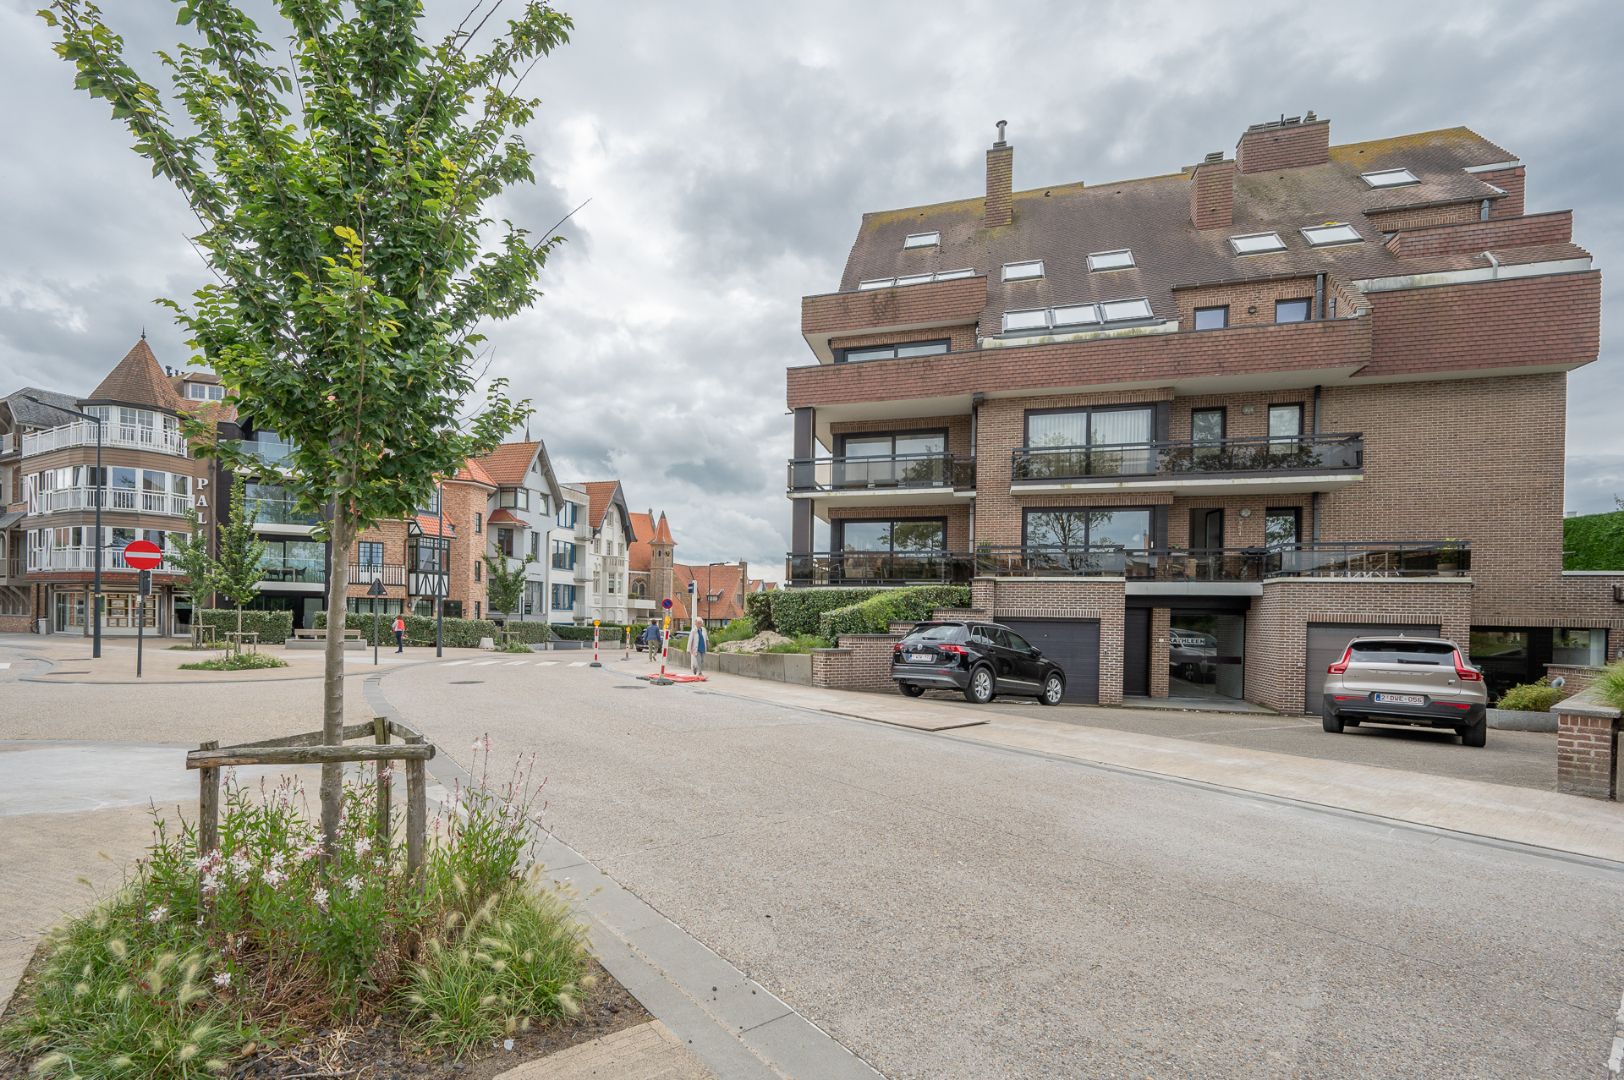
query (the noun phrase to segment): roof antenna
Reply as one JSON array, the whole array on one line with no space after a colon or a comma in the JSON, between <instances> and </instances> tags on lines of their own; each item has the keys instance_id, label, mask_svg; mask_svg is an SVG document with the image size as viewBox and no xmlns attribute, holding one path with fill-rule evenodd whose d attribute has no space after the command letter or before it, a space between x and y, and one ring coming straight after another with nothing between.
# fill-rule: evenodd
<instances>
[{"instance_id":1,"label":"roof antenna","mask_svg":"<svg viewBox=\"0 0 1624 1080\"><path fill-rule=\"evenodd\" d=\"M143 325L140 336L141 340L145 341L147 337L146 331L144 325Z\"/></svg>"},{"instance_id":2,"label":"roof antenna","mask_svg":"<svg viewBox=\"0 0 1624 1080\"><path fill-rule=\"evenodd\" d=\"M996 121L996 126L998 130L998 136L995 145L1001 146L1005 144L1006 139L1005 134L1005 129L1008 122L1005 120Z\"/></svg>"}]
</instances>

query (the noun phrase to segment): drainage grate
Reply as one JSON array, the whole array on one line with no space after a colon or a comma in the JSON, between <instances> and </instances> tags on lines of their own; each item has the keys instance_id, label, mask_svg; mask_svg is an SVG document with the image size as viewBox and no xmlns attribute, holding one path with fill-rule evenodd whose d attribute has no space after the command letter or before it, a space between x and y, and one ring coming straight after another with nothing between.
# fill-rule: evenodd
<instances>
[{"instance_id":1,"label":"drainage grate","mask_svg":"<svg viewBox=\"0 0 1624 1080\"><path fill-rule=\"evenodd\" d=\"M648 689L648 685L617 685L612 688L616 689L637 690Z\"/></svg>"}]
</instances>

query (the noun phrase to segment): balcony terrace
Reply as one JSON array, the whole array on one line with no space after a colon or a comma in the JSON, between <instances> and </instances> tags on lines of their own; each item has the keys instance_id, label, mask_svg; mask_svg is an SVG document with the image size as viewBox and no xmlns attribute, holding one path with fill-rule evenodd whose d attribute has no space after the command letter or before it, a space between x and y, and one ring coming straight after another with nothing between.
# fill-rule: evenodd
<instances>
[{"instance_id":1,"label":"balcony terrace","mask_svg":"<svg viewBox=\"0 0 1624 1080\"><path fill-rule=\"evenodd\" d=\"M187 442L178 430L157 426L108 422L103 425L103 446L153 451L180 457L189 457ZM22 438L22 455L28 457L64 448L85 446L94 447L97 442L97 424L84 419L37 432L27 433Z\"/></svg>"},{"instance_id":2,"label":"balcony terrace","mask_svg":"<svg viewBox=\"0 0 1624 1080\"><path fill-rule=\"evenodd\" d=\"M27 554L27 572L31 574L57 572L92 572L95 568L95 547L76 547L72 548L32 549ZM136 573L125 561L122 548L108 547L103 549L102 560L102 572ZM152 572L156 574L174 575L183 572L171 563L167 559Z\"/></svg>"},{"instance_id":3,"label":"balcony terrace","mask_svg":"<svg viewBox=\"0 0 1624 1080\"><path fill-rule=\"evenodd\" d=\"M109 488L102 508L108 511L161 514L183 518L194 505L194 498L190 495L122 488ZM30 514L45 514L63 511L94 510L98 488L64 488L56 490L36 493L30 504Z\"/></svg>"},{"instance_id":4,"label":"balcony terrace","mask_svg":"<svg viewBox=\"0 0 1624 1080\"><path fill-rule=\"evenodd\" d=\"M814 498L820 502L855 502L878 496L889 505L938 502L948 499L975 495L975 458L941 453L829 457L790 460L788 467L788 490L791 498Z\"/></svg>"},{"instance_id":5,"label":"balcony terrace","mask_svg":"<svg viewBox=\"0 0 1624 1080\"><path fill-rule=\"evenodd\" d=\"M1214 441L1171 441L1083 446L1020 447L1011 452L1011 489L1023 493L1075 491L1178 491L1192 489L1214 490L1219 494L1278 493L1322 491L1363 479L1364 445L1360 434L1330 434L1279 438L1233 438Z\"/></svg>"}]
</instances>

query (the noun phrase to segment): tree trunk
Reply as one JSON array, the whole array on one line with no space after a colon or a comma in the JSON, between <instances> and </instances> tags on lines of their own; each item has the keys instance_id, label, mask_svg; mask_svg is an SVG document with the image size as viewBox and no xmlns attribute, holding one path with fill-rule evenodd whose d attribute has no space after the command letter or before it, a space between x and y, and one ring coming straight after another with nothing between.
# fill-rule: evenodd
<instances>
[{"instance_id":1,"label":"tree trunk","mask_svg":"<svg viewBox=\"0 0 1624 1080\"><path fill-rule=\"evenodd\" d=\"M344 630L347 620L347 579L349 550L355 533L354 520L340 508L335 511L330 532L327 619L325 647L323 745L341 745L344 725ZM342 806L342 763L323 763L320 787L322 829L325 845L329 853L336 847Z\"/></svg>"}]
</instances>

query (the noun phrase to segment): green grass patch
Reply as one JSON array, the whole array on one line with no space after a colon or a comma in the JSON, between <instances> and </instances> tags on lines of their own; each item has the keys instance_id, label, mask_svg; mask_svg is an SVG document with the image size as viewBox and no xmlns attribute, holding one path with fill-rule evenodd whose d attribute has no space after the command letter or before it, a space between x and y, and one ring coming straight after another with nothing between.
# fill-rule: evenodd
<instances>
[{"instance_id":1,"label":"green grass patch","mask_svg":"<svg viewBox=\"0 0 1624 1080\"><path fill-rule=\"evenodd\" d=\"M528 654L534 651L528 645L521 642L513 641L509 641L498 647L497 651L508 653L513 653Z\"/></svg>"},{"instance_id":2,"label":"green grass patch","mask_svg":"<svg viewBox=\"0 0 1624 1080\"><path fill-rule=\"evenodd\" d=\"M757 631L753 620L747 617L731 621L726 627L709 632L709 641L712 646L728 642L746 640L756 635Z\"/></svg>"},{"instance_id":3,"label":"green grass patch","mask_svg":"<svg viewBox=\"0 0 1624 1080\"><path fill-rule=\"evenodd\" d=\"M564 899L531 881L537 789L523 766L503 785L460 790L433 823L421 880L407 874L399 814L380 827L372 783L347 785L340 839L326 851L297 782L251 791L226 778L218 850L200 853L193 826L156 819L154 842L118 893L53 934L36 978L25 987L0 1037L0 1049L20 1057L30 1076L99 1080L189 1080L226 1074L266 1047L290 1047L335 1025L398 1021L412 1044L461 1056L492 1039L574 1016L591 979L584 934ZM488 774L488 743L476 748L475 775Z\"/></svg>"},{"instance_id":4,"label":"green grass patch","mask_svg":"<svg viewBox=\"0 0 1624 1080\"><path fill-rule=\"evenodd\" d=\"M760 651L768 653L807 653L815 649L833 648L833 643L820 635L810 634L799 634L789 641L778 643L770 646Z\"/></svg>"},{"instance_id":5,"label":"green grass patch","mask_svg":"<svg viewBox=\"0 0 1624 1080\"><path fill-rule=\"evenodd\" d=\"M288 663L278 658L267 654L243 652L203 661L178 665L183 670L236 671L268 669L287 667Z\"/></svg>"}]
</instances>

